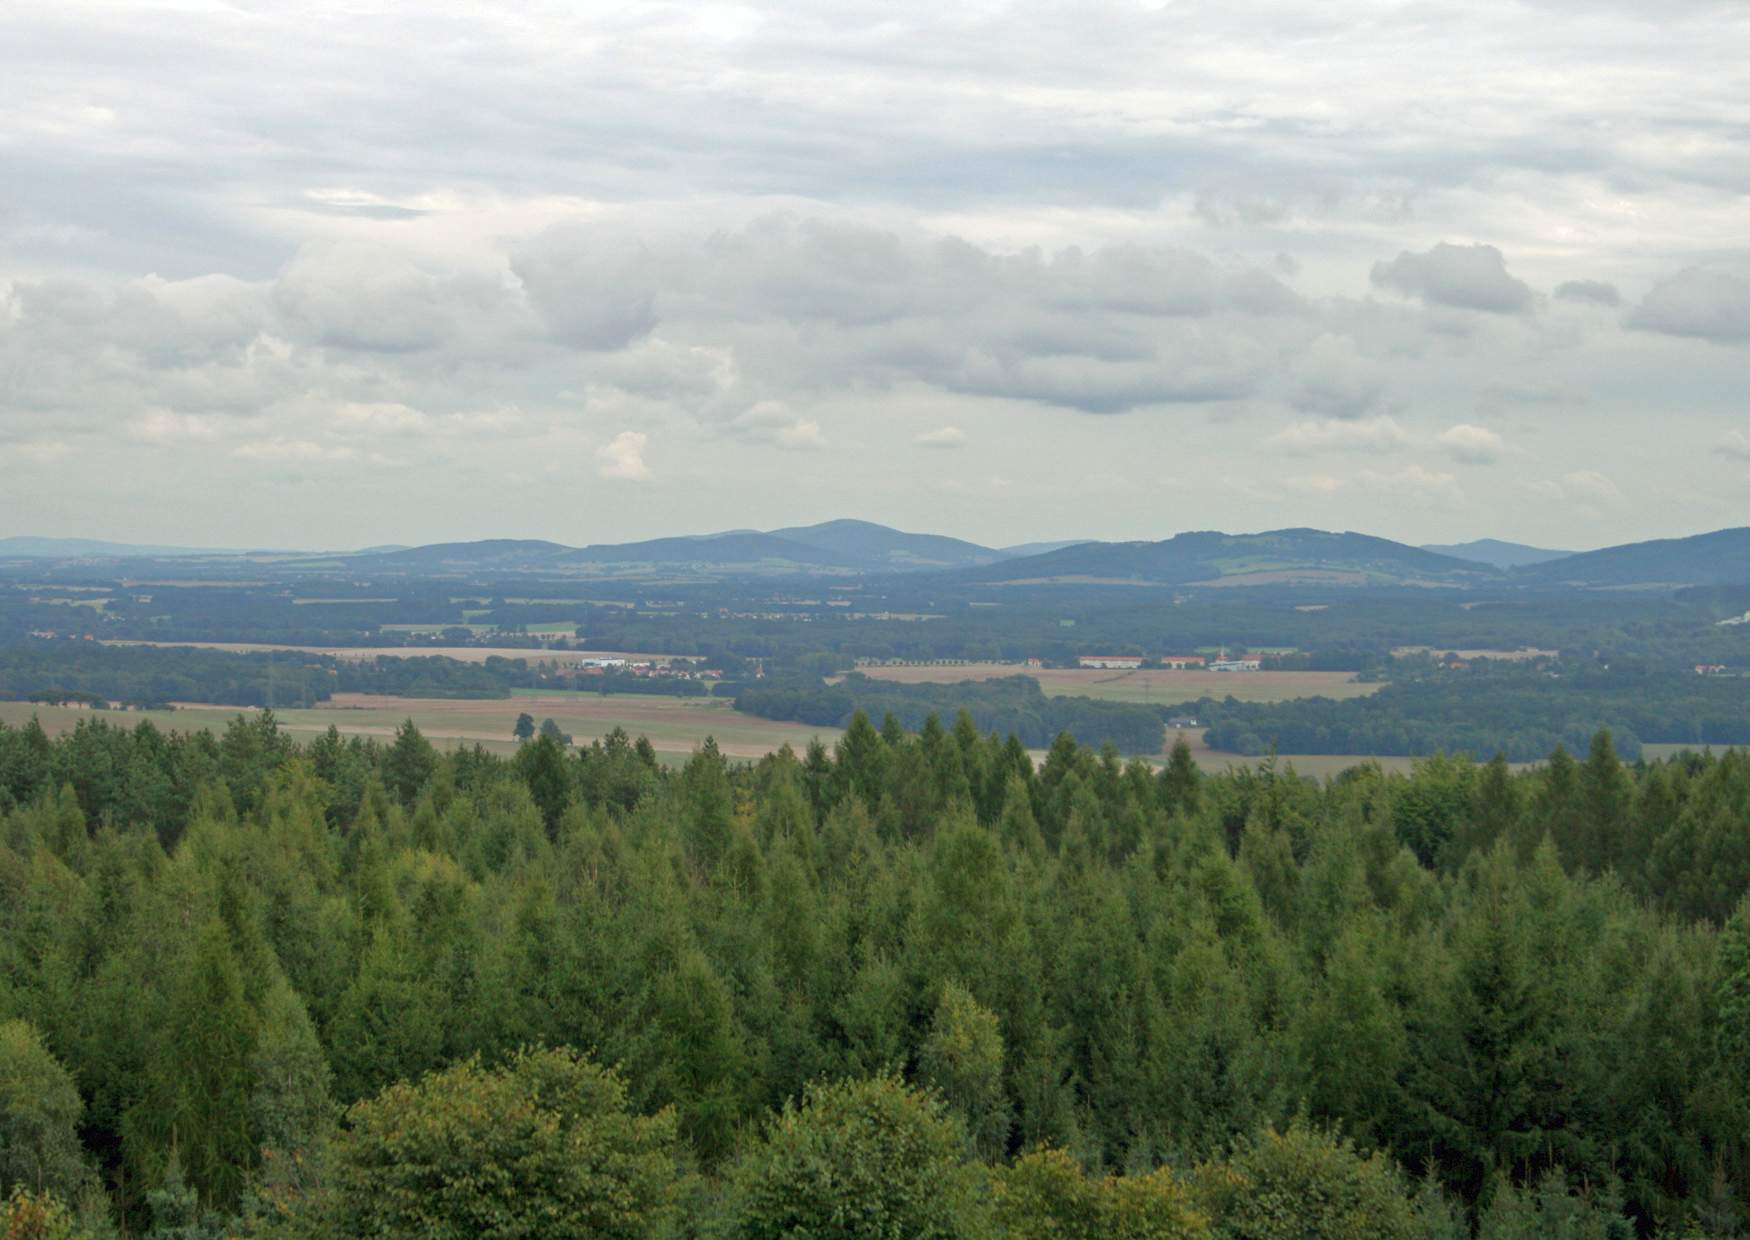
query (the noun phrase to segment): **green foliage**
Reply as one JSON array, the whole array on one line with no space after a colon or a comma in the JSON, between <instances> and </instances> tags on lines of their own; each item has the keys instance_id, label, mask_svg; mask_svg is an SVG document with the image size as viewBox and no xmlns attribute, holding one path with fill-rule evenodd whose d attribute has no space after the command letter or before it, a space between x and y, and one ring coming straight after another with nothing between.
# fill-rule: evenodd
<instances>
[{"instance_id":1,"label":"green foliage","mask_svg":"<svg viewBox=\"0 0 1750 1240\"><path fill-rule=\"evenodd\" d=\"M77 1130L84 1106L71 1076L44 1045L38 1032L27 1022L15 1019L0 1023L0 1193L22 1188L69 1198L90 1178Z\"/></svg>"},{"instance_id":2,"label":"green foliage","mask_svg":"<svg viewBox=\"0 0 1750 1240\"><path fill-rule=\"evenodd\" d=\"M1128 1240L1201 1240L1214 1234L1206 1217L1195 1207L1190 1189L1165 1168L1127 1176L1092 1177L1062 1149L1042 1148L1027 1153L1008 1166L997 1169L992 1178L993 1214L1000 1234L1022 1240L1121 1238Z\"/></svg>"},{"instance_id":3,"label":"green foliage","mask_svg":"<svg viewBox=\"0 0 1750 1240\"><path fill-rule=\"evenodd\" d=\"M1633 1223L1622 1214L1620 1189L1612 1183L1591 1191L1573 1191L1560 1170L1549 1173L1539 1184L1521 1190L1503 1184L1481 1215L1477 1232L1478 1240L1632 1240L1636 1233Z\"/></svg>"},{"instance_id":4,"label":"green foliage","mask_svg":"<svg viewBox=\"0 0 1750 1240\"><path fill-rule=\"evenodd\" d=\"M474 1063L499 1066L525 1043L575 1047L623 1069L629 1111L669 1114L672 1159L702 1168L684 1213L730 1219L742 1204L831 1189L840 1173L795 1151L856 1146L853 1171L910 1147L881 1135L902 1117L954 1135L931 1175L958 1204L928 1225L975 1231L989 1222L976 1164L1047 1144L1087 1172L1021 1159L1012 1188L1094 1204L1102 1234L1120 1233L1123 1209L1171 1234L1190 1183L1151 1169L1196 1165L1282 1199L1258 1152L1329 1125L1377 1156L1329 1160L1320 1192L1395 1158L1419 1186L1412 1209L1431 1238L1498 1208L1551 1212L1555 1170L1568 1197L1600 1202L1607 1184L1644 1235L1691 1225L1729 1236L1750 1187L1741 1140L1750 1123L1750 932L1733 912L1750 886L1750 762L1735 753L1625 766L1604 741L1535 771L1442 758L1401 776L1365 766L1320 785L1272 765L1176 780L1060 737L1037 769L1019 739L980 735L968 716L914 735L858 719L838 745L738 765L708 743L678 772L622 731L570 752L541 737L507 760L475 749L438 754L405 728L392 745L322 736L302 748L265 716L216 737L86 726L54 741L34 729L0 730L0 776L32 792L0 809L0 1001L2 1023L0 1065L28 1084L1 1095L0 1131L58 1132L63 1193L90 1220L88 1164L129 1234L146 1234L175 1168L186 1226L333 1234L337 1108ZM868 1124L800 1106L808 1082L872 1077ZM1231 1232L1250 1216L1199 1199L1198 1213ZM445 1174L497 1153L464 1143Z\"/></svg>"},{"instance_id":5,"label":"green foliage","mask_svg":"<svg viewBox=\"0 0 1750 1240\"><path fill-rule=\"evenodd\" d=\"M1350 1143L1297 1121L1284 1132L1269 1127L1256 1141L1241 1142L1227 1163L1200 1166L1195 1179L1200 1202L1216 1223L1216 1235L1237 1240L1409 1240L1420 1235L1420 1225L1400 1177L1382 1155L1360 1156Z\"/></svg>"},{"instance_id":6,"label":"green foliage","mask_svg":"<svg viewBox=\"0 0 1750 1240\"><path fill-rule=\"evenodd\" d=\"M892 1077L809 1086L800 1105L788 1104L753 1145L732 1164L726 1176L723 1236L744 1238L795 1237L933 1240L982 1234L978 1168L964 1161L964 1133L935 1097L909 1089Z\"/></svg>"},{"instance_id":7,"label":"green foliage","mask_svg":"<svg viewBox=\"0 0 1750 1240\"><path fill-rule=\"evenodd\" d=\"M486 1070L471 1059L412 1084L397 1084L349 1111L349 1125L335 1141L327 1190L307 1206L334 1234L383 1237L630 1238L662 1235L675 1218L681 1184L674 1117L669 1111L645 1118L630 1111L624 1086L616 1075L571 1051L520 1052L501 1070Z\"/></svg>"},{"instance_id":8,"label":"green foliage","mask_svg":"<svg viewBox=\"0 0 1750 1240\"><path fill-rule=\"evenodd\" d=\"M10 1194L0 1205L0 1240L95 1240L91 1232L81 1225L74 1214L61 1199L47 1189L32 1191L20 1185L13 1188Z\"/></svg>"},{"instance_id":9,"label":"green foliage","mask_svg":"<svg viewBox=\"0 0 1750 1240\"><path fill-rule=\"evenodd\" d=\"M1004 1049L996 1015L978 1004L965 987L951 981L944 985L931 1028L919 1052L919 1079L934 1088L965 1125L974 1153L987 1160L1001 1156L1005 1150L1011 1121L1003 1086Z\"/></svg>"}]
</instances>

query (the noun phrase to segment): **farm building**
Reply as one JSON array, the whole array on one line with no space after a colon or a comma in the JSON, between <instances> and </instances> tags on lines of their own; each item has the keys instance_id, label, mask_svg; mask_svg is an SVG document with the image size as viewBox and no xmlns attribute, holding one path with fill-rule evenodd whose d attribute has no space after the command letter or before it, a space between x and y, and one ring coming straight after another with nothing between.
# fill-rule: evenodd
<instances>
[{"instance_id":1,"label":"farm building","mask_svg":"<svg viewBox=\"0 0 1750 1240\"><path fill-rule=\"evenodd\" d=\"M1200 669L1206 666L1207 661L1203 656L1193 655L1163 655L1158 661L1162 668L1174 670L1185 670Z\"/></svg>"},{"instance_id":2,"label":"farm building","mask_svg":"<svg viewBox=\"0 0 1750 1240\"><path fill-rule=\"evenodd\" d=\"M1078 665L1083 668L1114 669L1139 669L1143 662L1142 656L1089 656L1085 655L1078 658Z\"/></svg>"},{"instance_id":3,"label":"farm building","mask_svg":"<svg viewBox=\"0 0 1750 1240\"><path fill-rule=\"evenodd\" d=\"M1260 658L1254 657L1244 657L1242 658L1227 658L1219 659L1209 664L1209 670L1220 672L1256 672L1261 670L1262 663Z\"/></svg>"}]
</instances>

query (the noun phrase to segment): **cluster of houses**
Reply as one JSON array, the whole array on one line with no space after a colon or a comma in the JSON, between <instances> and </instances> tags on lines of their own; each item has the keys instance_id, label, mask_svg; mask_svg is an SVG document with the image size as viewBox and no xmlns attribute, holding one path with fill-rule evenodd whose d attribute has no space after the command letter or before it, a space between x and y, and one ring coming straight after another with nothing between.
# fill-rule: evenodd
<instances>
[{"instance_id":1,"label":"cluster of houses","mask_svg":"<svg viewBox=\"0 0 1750 1240\"><path fill-rule=\"evenodd\" d=\"M1255 672L1262 669L1262 659L1256 656L1240 657L1228 657L1225 653L1212 660L1196 655L1163 655L1152 660L1157 667L1172 670L1206 670L1220 672ZM1147 660L1144 656L1122 655L1084 655L1078 657L1078 666L1084 669L1106 669L1129 670L1140 669Z\"/></svg>"},{"instance_id":2,"label":"cluster of houses","mask_svg":"<svg viewBox=\"0 0 1750 1240\"><path fill-rule=\"evenodd\" d=\"M579 660L574 664L577 674L588 676L604 676L611 672L641 678L713 681L723 679L723 672L719 669L701 669L658 661L634 661L621 657L592 657Z\"/></svg>"}]
</instances>

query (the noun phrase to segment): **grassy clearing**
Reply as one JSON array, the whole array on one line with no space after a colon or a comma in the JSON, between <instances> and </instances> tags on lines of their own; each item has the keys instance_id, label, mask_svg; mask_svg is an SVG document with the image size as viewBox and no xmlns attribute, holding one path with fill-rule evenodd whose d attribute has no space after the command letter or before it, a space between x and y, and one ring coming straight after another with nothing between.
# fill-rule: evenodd
<instances>
[{"instance_id":1,"label":"grassy clearing","mask_svg":"<svg viewBox=\"0 0 1750 1240\"><path fill-rule=\"evenodd\" d=\"M1316 696L1345 699L1376 693L1381 683L1360 683L1352 672L1267 671L1239 673L1185 670L1029 669L1013 664L971 663L962 665L877 667L859 669L872 678L902 683L950 683L1026 674L1038 680L1046 694L1053 696L1084 696L1114 701L1164 705L1210 697L1269 703Z\"/></svg>"},{"instance_id":2,"label":"grassy clearing","mask_svg":"<svg viewBox=\"0 0 1750 1240\"><path fill-rule=\"evenodd\" d=\"M1388 772L1409 773L1418 759L1400 756L1371 757L1362 755L1302 755L1280 754L1276 759L1278 771L1291 766L1297 774L1323 780L1362 763L1375 762ZM1185 740L1197 765L1208 772L1260 765L1263 759L1212 750L1204 744L1203 729L1169 729L1167 736L1168 750L1180 736Z\"/></svg>"}]
</instances>

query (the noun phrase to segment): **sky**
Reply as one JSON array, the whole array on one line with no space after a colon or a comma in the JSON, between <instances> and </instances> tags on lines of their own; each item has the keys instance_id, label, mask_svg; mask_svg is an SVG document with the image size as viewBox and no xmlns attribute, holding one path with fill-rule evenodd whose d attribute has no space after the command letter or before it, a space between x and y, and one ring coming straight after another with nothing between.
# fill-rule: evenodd
<instances>
[{"instance_id":1,"label":"sky","mask_svg":"<svg viewBox=\"0 0 1750 1240\"><path fill-rule=\"evenodd\" d=\"M574 544L856 517L998 545L1068 537L1162 538L1187 529L1349 528L1419 543L1494 537L1573 549L1750 524L1750 6L1735 0L1423 0L831 3L352 3L57 0L0 7L0 532L143 542L333 548L485 537L543 537Z\"/></svg>"}]
</instances>

